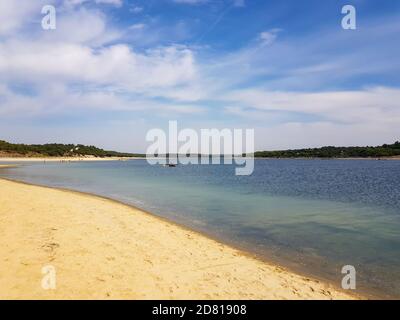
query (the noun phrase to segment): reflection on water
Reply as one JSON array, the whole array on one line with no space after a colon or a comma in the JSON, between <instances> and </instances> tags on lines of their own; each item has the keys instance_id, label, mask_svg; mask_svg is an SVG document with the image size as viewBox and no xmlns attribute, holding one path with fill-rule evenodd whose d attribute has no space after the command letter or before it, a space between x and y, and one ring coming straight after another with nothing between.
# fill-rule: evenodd
<instances>
[{"instance_id":1,"label":"reflection on water","mask_svg":"<svg viewBox=\"0 0 400 320\"><path fill-rule=\"evenodd\" d=\"M257 160L253 176L234 176L234 165L180 166L173 169L159 166L149 166L143 159L123 162L57 163L38 163L16 168L0 170L0 175L24 181L94 193L117 199L186 225L257 253L332 280L340 284L342 265L354 265L357 270L357 287L372 289L394 296L400 297L400 161L335 160Z\"/></svg>"}]
</instances>

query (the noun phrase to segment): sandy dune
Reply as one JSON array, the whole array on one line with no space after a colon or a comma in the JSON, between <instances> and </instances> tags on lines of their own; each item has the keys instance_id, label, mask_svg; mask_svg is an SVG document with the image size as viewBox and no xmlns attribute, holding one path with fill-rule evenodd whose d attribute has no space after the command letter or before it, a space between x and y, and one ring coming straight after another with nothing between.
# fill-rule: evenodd
<instances>
[{"instance_id":1,"label":"sandy dune","mask_svg":"<svg viewBox=\"0 0 400 320\"><path fill-rule=\"evenodd\" d=\"M252 258L228 246L219 243L192 231L180 227L128 206L101 198L77 193L21 184L0 179L0 299L71 299L253 299L351 299L352 297L321 282L300 276ZM46 266L53 266L56 271L56 290L44 290L41 285L43 275L42 268Z\"/></svg>"}]
</instances>

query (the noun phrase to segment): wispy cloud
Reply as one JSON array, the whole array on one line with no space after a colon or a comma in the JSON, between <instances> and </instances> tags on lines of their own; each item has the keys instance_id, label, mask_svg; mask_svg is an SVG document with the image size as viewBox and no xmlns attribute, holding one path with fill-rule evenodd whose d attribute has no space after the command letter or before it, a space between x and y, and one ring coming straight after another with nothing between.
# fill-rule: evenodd
<instances>
[{"instance_id":1,"label":"wispy cloud","mask_svg":"<svg viewBox=\"0 0 400 320\"><path fill-rule=\"evenodd\" d=\"M241 90L234 91L226 95L221 99L239 107L227 111L236 111L245 110L250 115L252 111L258 112L262 111L266 112L273 111L290 112L316 116L327 121L352 124L361 123L381 122L383 124L395 123L400 121L400 110L398 102L400 98L400 89L396 89L381 87L377 87L363 90L351 91L303 92L273 92L259 89Z\"/></svg>"},{"instance_id":2,"label":"wispy cloud","mask_svg":"<svg viewBox=\"0 0 400 320\"><path fill-rule=\"evenodd\" d=\"M261 32L258 37L258 39L262 45L266 46L272 44L277 39L278 35L279 32L283 30L276 28L270 30Z\"/></svg>"}]
</instances>

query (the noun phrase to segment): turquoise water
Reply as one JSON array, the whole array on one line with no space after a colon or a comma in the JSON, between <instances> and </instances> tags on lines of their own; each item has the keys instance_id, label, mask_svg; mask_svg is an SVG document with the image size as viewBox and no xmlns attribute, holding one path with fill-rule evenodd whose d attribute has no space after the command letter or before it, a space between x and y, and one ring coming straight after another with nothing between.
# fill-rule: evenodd
<instances>
[{"instance_id":1,"label":"turquoise water","mask_svg":"<svg viewBox=\"0 0 400 320\"><path fill-rule=\"evenodd\" d=\"M366 290L390 297L400 297L400 161L346 160L256 160L254 174L250 176L234 176L234 165L193 165L170 168L148 165L144 159L120 162L34 163L20 167L0 170L0 176L43 185L67 188L102 195L128 203L202 232L298 270L331 280L339 287L342 279L341 268L345 265L354 265L357 271L357 288L362 291Z\"/></svg>"}]
</instances>

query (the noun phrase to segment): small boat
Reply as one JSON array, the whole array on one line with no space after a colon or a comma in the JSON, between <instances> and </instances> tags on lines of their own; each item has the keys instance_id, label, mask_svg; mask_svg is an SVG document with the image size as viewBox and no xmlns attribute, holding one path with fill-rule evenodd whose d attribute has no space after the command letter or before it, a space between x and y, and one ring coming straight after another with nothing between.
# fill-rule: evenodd
<instances>
[{"instance_id":1,"label":"small boat","mask_svg":"<svg viewBox=\"0 0 400 320\"><path fill-rule=\"evenodd\" d=\"M165 164L162 166L167 167L176 167L176 164Z\"/></svg>"}]
</instances>

